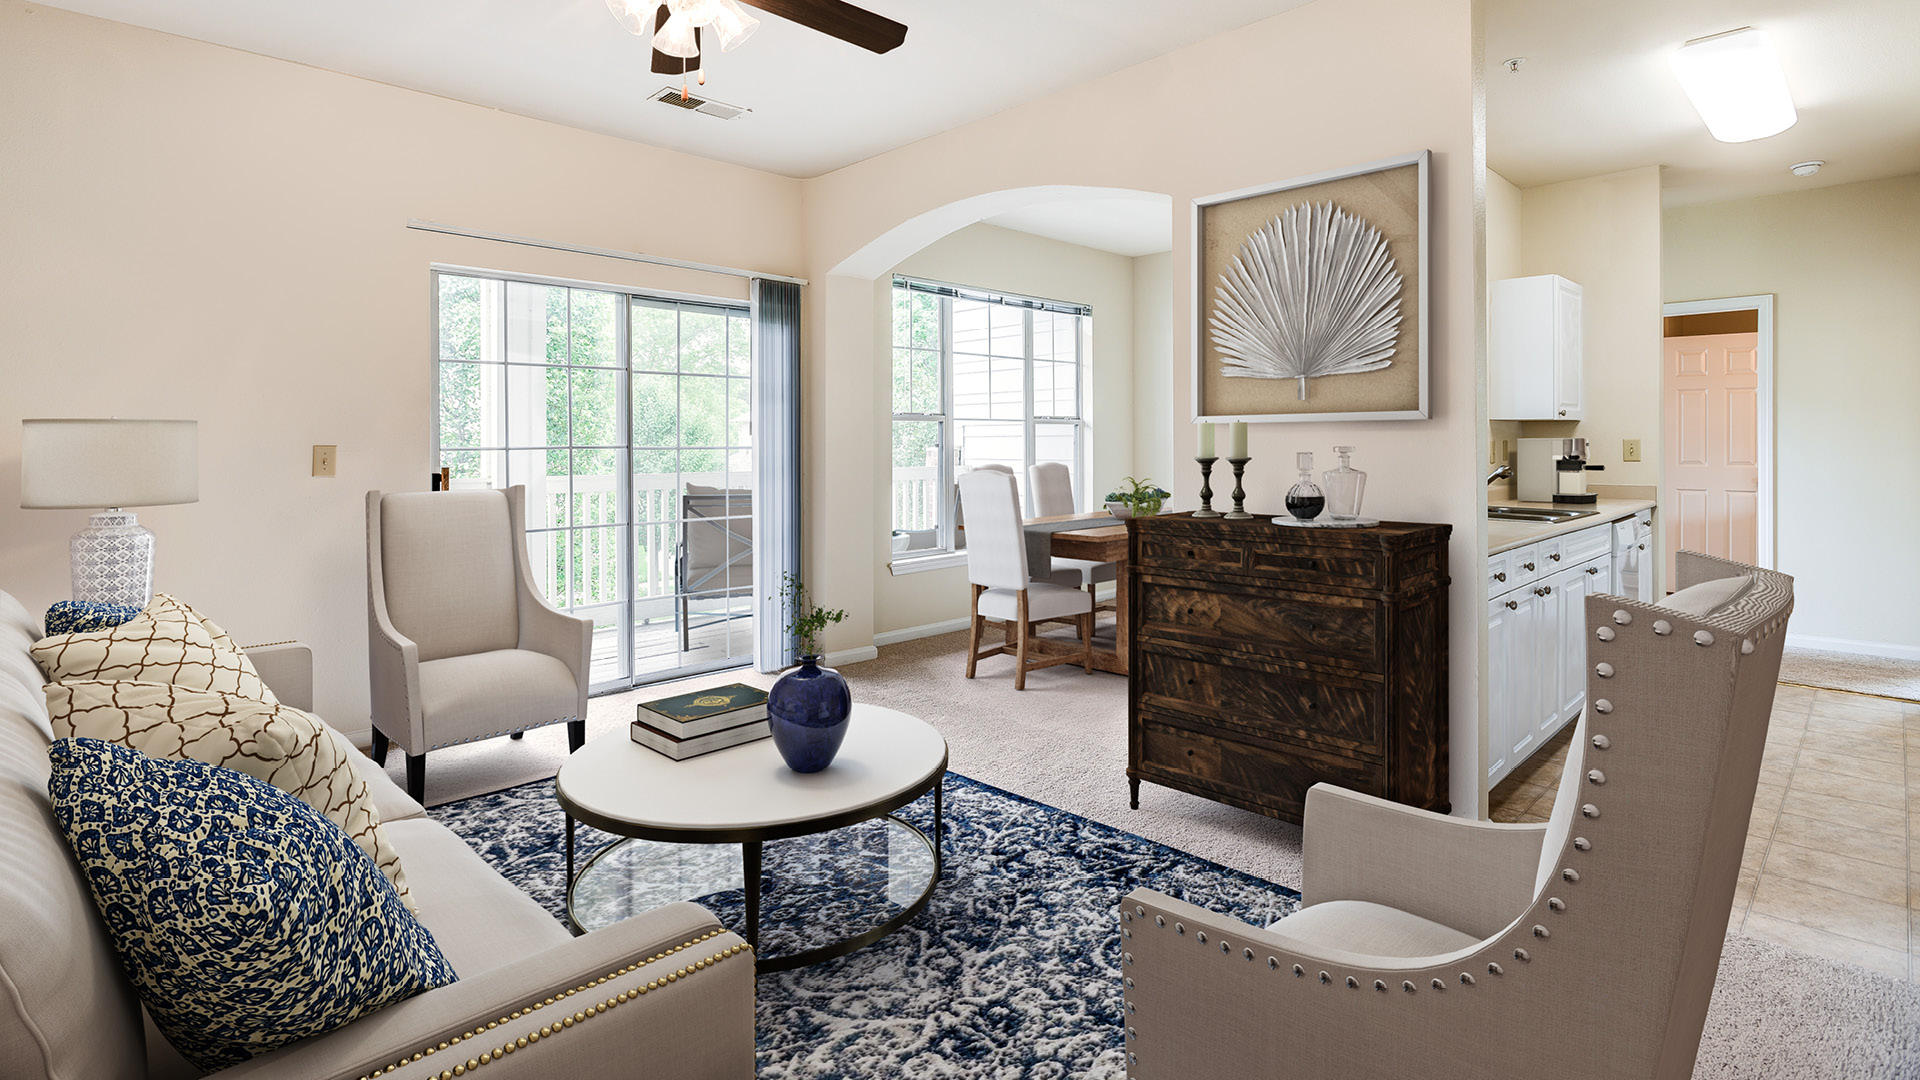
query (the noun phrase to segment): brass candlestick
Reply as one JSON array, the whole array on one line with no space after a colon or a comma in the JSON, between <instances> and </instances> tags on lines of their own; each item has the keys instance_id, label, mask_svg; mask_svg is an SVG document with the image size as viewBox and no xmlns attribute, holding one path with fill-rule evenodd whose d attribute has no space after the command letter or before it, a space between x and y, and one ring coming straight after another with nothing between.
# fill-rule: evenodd
<instances>
[{"instance_id":1,"label":"brass candlestick","mask_svg":"<svg viewBox=\"0 0 1920 1080\"><path fill-rule=\"evenodd\" d=\"M1210 477L1217 457L1210 456L1194 458L1199 463L1203 478L1200 493L1202 507L1191 515L1196 518L1221 518L1221 513L1211 508L1211 498L1213 494L1210 484Z\"/></svg>"},{"instance_id":2,"label":"brass candlestick","mask_svg":"<svg viewBox=\"0 0 1920 1080\"><path fill-rule=\"evenodd\" d=\"M1244 511L1244 499L1243 478L1244 468L1251 458L1228 458L1233 471L1235 482L1232 494L1234 509L1221 517L1227 520L1239 520L1250 519L1254 516Z\"/></svg>"}]
</instances>

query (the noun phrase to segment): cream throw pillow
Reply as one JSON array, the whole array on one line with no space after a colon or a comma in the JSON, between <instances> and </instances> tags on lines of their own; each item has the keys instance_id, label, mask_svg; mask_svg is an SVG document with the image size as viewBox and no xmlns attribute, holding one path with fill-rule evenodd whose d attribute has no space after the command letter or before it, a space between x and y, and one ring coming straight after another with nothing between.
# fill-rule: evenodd
<instances>
[{"instance_id":1,"label":"cream throw pillow","mask_svg":"<svg viewBox=\"0 0 1920 1080\"><path fill-rule=\"evenodd\" d=\"M195 690L159 682L75 680L48 684L44 689L55 736L99 739L131 748L153 757L194 760L235 769L297 797L334 821L373 859L411 911L415 909L398 856L384 834L366 782L353 767L349 745L337 731L306 712L229 693Z\"/></svg>"},{"instance_id":2,"label":"cream throw pillow","mask_svg":"<svg viewBox=\"0 0 1920 1080\"><path fill-rule=\"evenodd\" d=\"M146 609L130 621L105 630L55 635L42 639L31 647L32 656L50 683L72 680L128 680L171 684L189 689L234 694L272 704L278 702L247 658L224 631L205 623L186 605L165 594L156 594Z\"/></svg>"}]
</instances>

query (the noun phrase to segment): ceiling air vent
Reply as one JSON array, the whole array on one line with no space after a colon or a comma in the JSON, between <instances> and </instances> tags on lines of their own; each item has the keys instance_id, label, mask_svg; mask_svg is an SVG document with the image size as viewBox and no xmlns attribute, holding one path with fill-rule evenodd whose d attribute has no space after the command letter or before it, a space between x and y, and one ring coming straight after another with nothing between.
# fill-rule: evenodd
<instances>
[{"instance_id":1,"label":"ceiling air vent","mask_svg":"<svg viewBox=\"0 0 1920 1080\"><path fill-rule=\"evenodd\" d=\"M650 99L685 111L694 112L724 120L730 120L751 111L747 108L726 103L689 93L684 95L681 87L674 86L660 88Z\"/></svg>"}]
</instances>

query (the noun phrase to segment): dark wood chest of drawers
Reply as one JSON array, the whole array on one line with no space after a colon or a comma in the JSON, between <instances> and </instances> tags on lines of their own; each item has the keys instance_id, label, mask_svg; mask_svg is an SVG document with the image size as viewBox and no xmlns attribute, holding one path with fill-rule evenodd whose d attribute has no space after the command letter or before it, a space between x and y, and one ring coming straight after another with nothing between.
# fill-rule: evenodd
<instances>
[{"instance_id":1,"label":"dark wood chest of drawers","mask_svg":"<svg viewBox=\"0 0 1920 1080\"><path fill-rule=\"evenodd\" d=\"M1322 781L1440 812L1448 812L1447 621L1447 525L1389 522L1363 529L1294 529L1274 525L1269 515L1236 521L1173 514L1131 521L1129 533L1131 633L1128 775L1136 808L1143 780L1298 823L1308 787Z\"/></svg>"}]
</instances>

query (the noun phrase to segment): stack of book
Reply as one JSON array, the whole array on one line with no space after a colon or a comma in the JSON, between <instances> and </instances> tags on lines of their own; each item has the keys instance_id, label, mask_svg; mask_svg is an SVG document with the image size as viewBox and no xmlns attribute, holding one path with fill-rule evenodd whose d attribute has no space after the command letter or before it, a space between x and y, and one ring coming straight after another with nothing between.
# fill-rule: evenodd
<instances>
[{"instance_id":1,"label":"stack of book","mask_svg":"<svg viewBox=\"0 0 1920 1080\"><path fill-rule=\"evenodd\" d=\"M742 684L729 685L639 704L631 730L631 740L675 760L682 760L768 737L767 692Z\"/></svg>"}]
</instances>

